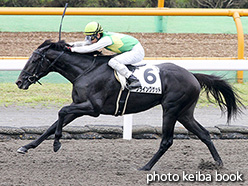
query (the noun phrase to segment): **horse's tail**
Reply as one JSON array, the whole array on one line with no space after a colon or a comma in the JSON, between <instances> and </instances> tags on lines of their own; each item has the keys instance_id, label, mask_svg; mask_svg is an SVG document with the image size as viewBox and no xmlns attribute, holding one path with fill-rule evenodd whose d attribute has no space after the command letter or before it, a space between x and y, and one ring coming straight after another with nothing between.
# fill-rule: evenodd
<instances>
[{"instance_id":1,"label":"horse's tail","mask_svg":"<svg viewBox=\"0 0 248 186\"><path fill-rule=\"evenodd\" d=\"M222 112L226 112L227 110L227 122L230 122L231 118L236 116L238 113L242 113L241 108L245 106L241 103L241 98L234 91L233 87L225 80L218 76L213 75L209 75L197 73L193 73L193 74L196 78L200 84L201 88L206 90L207 95L207 99L211 102L212 102L209 96L209 93L214 97L220 108Z\"/></svg>"}]
</instances>

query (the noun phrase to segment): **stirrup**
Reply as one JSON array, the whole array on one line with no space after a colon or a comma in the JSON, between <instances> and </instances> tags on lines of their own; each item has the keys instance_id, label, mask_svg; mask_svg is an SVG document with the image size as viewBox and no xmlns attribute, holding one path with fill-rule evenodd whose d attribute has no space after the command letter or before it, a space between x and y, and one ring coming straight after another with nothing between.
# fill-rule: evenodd
<instances>
[{"instance_id":1,"label":"stirrup","mask_svg":"<svg viewBox=\"0 0 248 186\"><path fill-rule=\"evenodd\" d=\"M127 84L127 88L130 90L134 89L141 88L141 82L140 84L139 80L135 81L134 81L129 84Z\"/></svg>"}]
</instances>

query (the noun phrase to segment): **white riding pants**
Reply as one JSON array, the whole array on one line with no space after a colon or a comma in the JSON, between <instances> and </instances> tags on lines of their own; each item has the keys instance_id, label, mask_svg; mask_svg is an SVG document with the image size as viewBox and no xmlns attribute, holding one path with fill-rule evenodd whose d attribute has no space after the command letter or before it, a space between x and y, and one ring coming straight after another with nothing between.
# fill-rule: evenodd
<instances>
[{"instance_id":1,"label":"white riding pants","mask_svg":"<svg viewBox=\"0 0 248 186\"><path fill-rule=\"evenodd\" d=\"M134 64L139 62L142 61L145 55L144 49L140 43L139 43L135 45L131 51L125 52L114 57L108 62L108 65L125 77L128 78L131 74L132 76L132 72L128 70L128 68L124 65Z\"/></svg>"}]
</instances>

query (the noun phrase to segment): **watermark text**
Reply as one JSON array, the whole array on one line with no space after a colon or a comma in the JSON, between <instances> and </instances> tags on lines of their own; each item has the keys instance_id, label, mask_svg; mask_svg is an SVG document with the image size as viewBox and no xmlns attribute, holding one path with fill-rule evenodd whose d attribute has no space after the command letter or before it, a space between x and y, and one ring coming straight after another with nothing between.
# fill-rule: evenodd
<instances>
[{"instance_id":1,"label":"watermark text","mask_svg":"<svg viewBox=\"0 0 248 186\"><path fill-rule=\"evenodd\" d=\"M217 171L216 170L214 174L204 173L200 171L197 171L193 173L185 172L187 171L182 171L182 173L178 174L167 173L165 174L160 174L155 171L152 173L147 174L147 179L146 177L147 184L149 184L155 182L180 182L178 181L185 182L242 182L244 181L243 174L242 174L238 171L237 171L233 173L220 173Z\"/></svg>"}]
</instances>

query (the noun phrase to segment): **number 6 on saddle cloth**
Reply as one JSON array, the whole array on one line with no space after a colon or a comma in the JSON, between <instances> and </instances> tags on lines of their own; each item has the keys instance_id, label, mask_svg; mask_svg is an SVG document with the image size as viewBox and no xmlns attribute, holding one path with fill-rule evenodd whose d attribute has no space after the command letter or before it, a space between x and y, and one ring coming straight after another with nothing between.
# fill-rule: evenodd
<instances>
[{"instance_id":1,"label":"number 6 on saddle cloth","mask_svg":"<svg viewBox=\"0 0 248 186\"><path fill-rule=\"evenodd\" d=\"M129 70L133 71L134 76L136 76L139 80L141 84L141 88L133 89L132 88L131 92L148 93L158 94L162 94L161 83L161 81L159 73L159 68L155 66L148 64L140 66L134 66L128 65ZM115 76L117 80L121 83L123 90L126 86L126 81L124 77L117 72L115 72Z\"/></svg>"}]
</instances>

